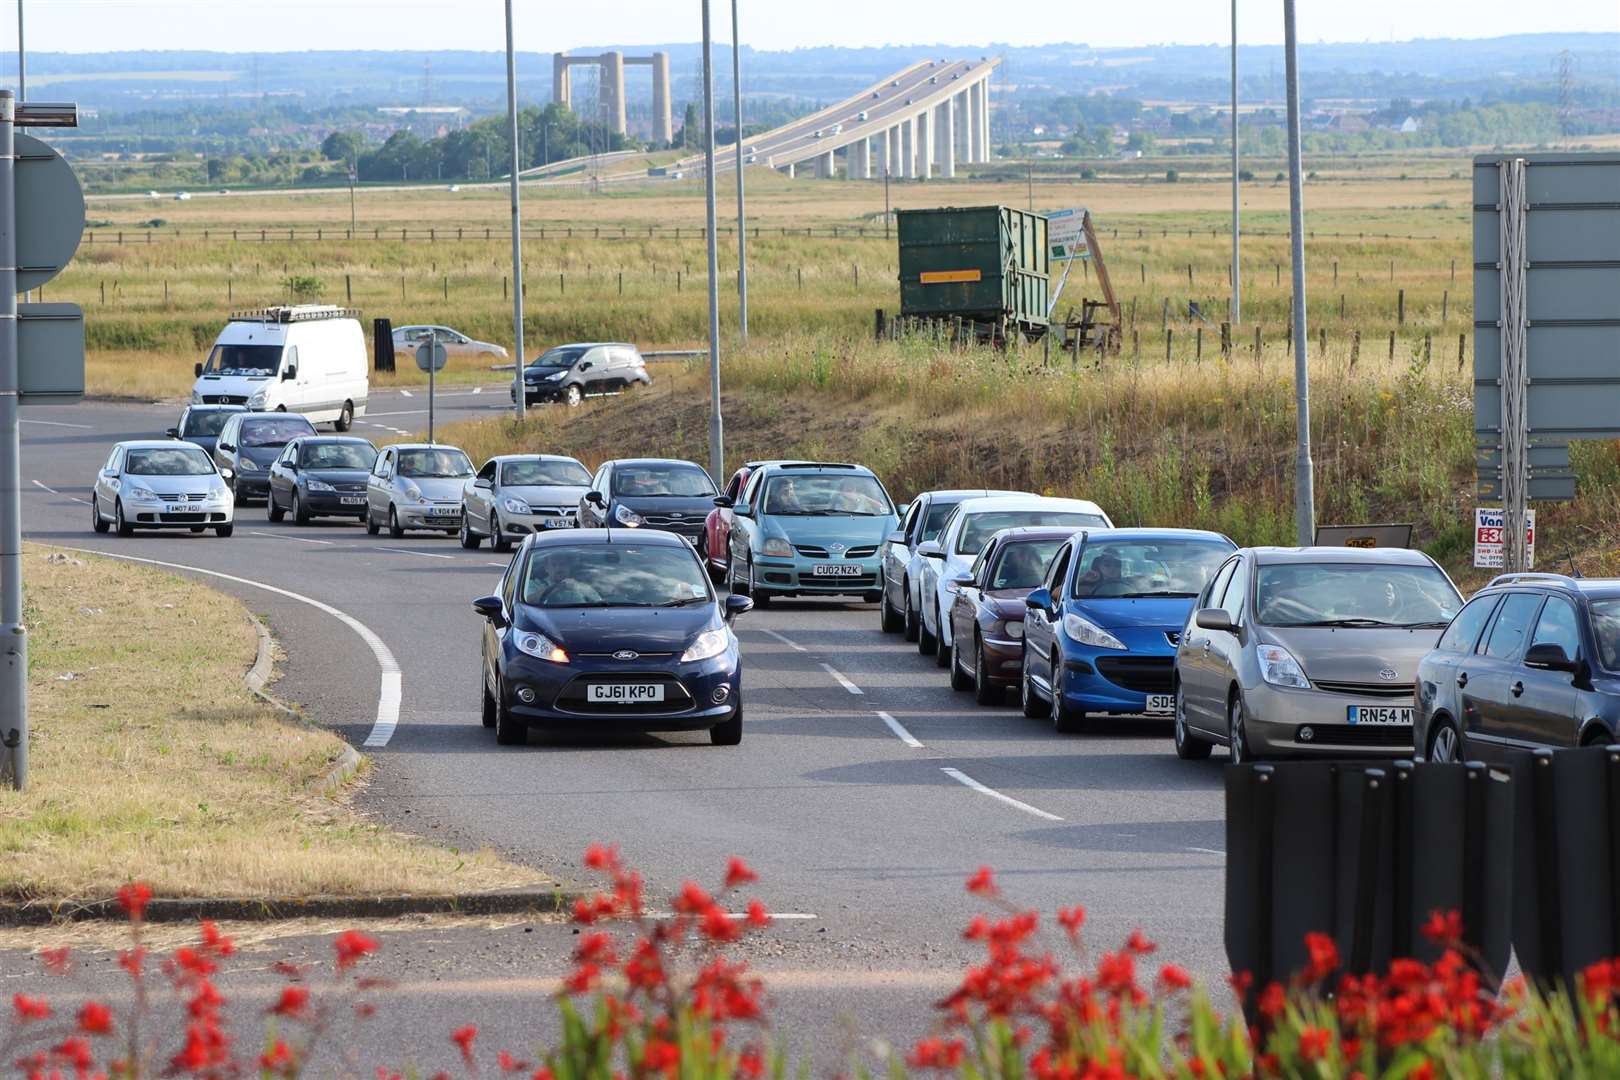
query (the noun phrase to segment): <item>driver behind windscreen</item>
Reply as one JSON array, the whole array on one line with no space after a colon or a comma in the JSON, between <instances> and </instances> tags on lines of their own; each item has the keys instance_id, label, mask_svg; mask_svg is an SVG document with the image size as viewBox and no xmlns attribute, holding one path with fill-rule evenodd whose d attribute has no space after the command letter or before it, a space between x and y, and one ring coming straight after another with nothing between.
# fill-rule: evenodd
<instances>
[{"instance_id":1,"label":"driver behind windscreen","mask_svg":"<svg viewBox=\"0 0 1620 1080\"><path fill-rule=\"evenodd\" d=\"M1123 576L1123 564L1117 555L1109 551L1103 551L1093 562L1091 568L1081 575L1077 584L1086 589L1084 595L1095 597L1119 596L1130 590Z\"/></svg>"},{"instance_id":2,"label":"driver behind windscreen","mask_svg":"<svg viewBox=\"0 0 1620 1080\"><path fill-rule=\"evenodd\" d=\"M528 591L528 601L543 606L557 606L599 603L605 598L586 578L589 574L588 561L576 552L563 549L549 554L543 565L544 577L537 580L531 576Z\"/></svg>"}]
</instances>

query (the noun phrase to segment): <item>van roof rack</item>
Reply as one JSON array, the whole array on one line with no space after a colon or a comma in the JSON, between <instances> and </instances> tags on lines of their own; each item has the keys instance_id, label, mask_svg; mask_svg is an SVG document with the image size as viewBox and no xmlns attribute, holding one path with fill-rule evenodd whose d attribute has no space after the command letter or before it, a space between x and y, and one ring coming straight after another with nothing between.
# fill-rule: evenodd
<instances>
[{"instance_id":1,"label":"van roof rack","mask_svg":"<svg viewBox=\"0 0 1620 1080\"><path fill-rule=\"evenodd\" d=\"M286 323L335 319L358 319L361 313L358 309L326 305L280 305L232 312L229 321L246 322Z\"/></svg>"},{"instance_id":2,"label":"van roof rack","mask_svg":"<svg viewBox=\"0 0 1620 1080\"><path fill-rule=\"evenodd\" d=\"M1579 589L1580 585L1577 580L1567 575L1549 572L1513 572L1499 575L1491 580L1487 587L1508 584L1527 584L1537 582L1544 582L1562 585L1574 589Z\"/></svg>"}]
</instances>

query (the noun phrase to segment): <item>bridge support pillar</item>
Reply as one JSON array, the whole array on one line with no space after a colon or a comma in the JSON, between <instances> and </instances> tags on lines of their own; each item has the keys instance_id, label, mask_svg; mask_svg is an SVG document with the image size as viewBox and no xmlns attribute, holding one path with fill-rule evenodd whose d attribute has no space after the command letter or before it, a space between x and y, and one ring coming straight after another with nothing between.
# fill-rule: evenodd
<instances>
[{"instance_id":1,"label":"bridge support pillar","mask_svg":"<svg viewBox=\"0 0 1620 1080\"><path fill-rule=\"evenodd\" d=\"M931 109L927 109L917 115L914 122L917 139L917 144L914 159L916 163L915 175L925 180L931 178L934 153L934 135Z\"/></svg>"},{"instance_id":2,"label":"bridge support pillar","mask_svg":"<svg viewBox=\"0 0 1620 1080\"><path fill-rule=\"evenodd\" d=\"M816 157L816 175L822 179L832 179L836 177L836 161L834 152L830 150Z\"/></svg>"},{"instance_id":3,"label":"bridge support pillar","mask_svg":"<svg viewBox=\"0 0 1620 1080\"><path fill-rule=\"evenodd\" d=\"M950 98L935 110L939 129L936 145L941 177L953 178L955 174L956 140L956 130L954 110Z\"/></svg>"},{"instance_id":4,"label":"bridge support pillar","mask_svg":"<svg viewBox=\"0 0 1620 1080\"><path fill-rule=\"evenodd\" d=\"M871 163L871 145L870 138L863 138L847 148L848 162L848 171L851 179L870 179L872 174Z\"/></svg>"},{"instance_id":5,"label":"bridge support pillar","mask_svg":"<svg viewBox=\"0 0 1620 1080\"><path fill-rule=\"evenodd\" d=\"M900 143L901 157L899 175L907 179L915 177L916 159L916 125L913 117L902 121L899 128L901 134Z\"/></svg>"},{"instance_id":6,"label":"bridge support pillar","mask_svg":"<svg viewBox=\"0 0 1620 1080\"><path fill-rule=\"evenodd\" d=\"M622 52L610 51L601 55L600 99L605 121L614 131L622 135L627 132L626 122L624 76L624 56Z\"/></svg>"},{"instance_id":7,"label":"bridge support pillar","mask_svg":"<svg viewBox=\"0 0 1620 1080\"><path fill-rule=\"evenodd\" d=\"M671 85L668 52L654 52L652 56L653 98L653 140L666 144L673 140Z\"/></svg>"}]
</instances>

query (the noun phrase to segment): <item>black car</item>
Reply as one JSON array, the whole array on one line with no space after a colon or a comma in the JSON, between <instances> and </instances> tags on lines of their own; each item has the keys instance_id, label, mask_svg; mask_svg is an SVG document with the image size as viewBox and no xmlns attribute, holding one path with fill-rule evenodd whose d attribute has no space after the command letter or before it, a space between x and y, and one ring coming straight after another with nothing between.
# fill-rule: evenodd
<instances>
[{"instance_id":1,"label":"black car","mask_svg":"<svg viewBox=\"0 0 1620 1080\"><path fill-rule=\"evenodd\" d=\"M168 437L193 443L212 456L218 435L232 415L247 411L243 405L191 405L186 408L176 426L167 429L165 433Z\"/></svg>"},{"instance_id":2,"label":"black car","mask_svg":"<svg viewBox=\"0 0 1620 1080\"><path fill-rule=\"evenodd\" d=\"M1576 579L1554 574L1520 573L1498 576L1459 611L1433 650L1421 660L1417 670L1414 743L1418 753L1433 761L1459 761L1473 758L1500 759L1505 752L1540 747L1571 747L1614 742L1620 729L1620 579Z\"/></svg>"},{"instance_id":3,"label":"black car","mask_svg":"<svg viewBox=\"0 0 1620 1080\"><path fill-rule=\"evenodd\" d=\"M603 464L592 479L591 489L581 500L577 521L582 528L603 527L617 529L659 529L677 534L695 547L701 538L708 513L713 509L717 488L705 470L695 463L673 459L614 459Z\"/></svg>"},{"instance_id":4,"label":"black car","mask_svg":"<svg viewBox=\"0 0 1620 1080\"><path fill-rule=\"evenodd\" d=\"M523 371L526 404L541 401L563 401L570 405L577 405L586 397L621 393L633 385L649 385L652 381L642 357L634 345L623 343L580 343L554 347L529 363ZM515 387L510 394L515 402Z\"/></svg>"},{"instance_id":5,"label":"black car","mask_svg":"<svg viewBox=\"0 0 1620 1080\"><path fill-rule=\"evenodd\" d=\"M368 440L356 437L328 436L303 436L290 441L270 467L267 511L270 521L280 521L290 512L298 524L307 524L313 517L332 516L354 517L364 523L366 516L368 475L379 452Z\"/></svg>"},{"instance_id":6,"label":"black car","mask_svg":"<svg viewBox=\"0 0 1620 1080\"><path fill-rule=\"evenodd\" d=\"M549 531L527 537L504 572L499 593L473 601L475 610L486 619L481 648L482 721L503 745L524 743L530 725L606 731L708 731L714 745L736 745L742 737L741 659L730 621L753 605L746 597L718 598L693 548L669 534L651 530L612 529Z\"/></svg>"},{"instance_id":7,"label":"black car","mask_svg":"<svg viewBox=\"0 0 1620 1080\"><path fill-rule=\"evenodd\" d=\"M269 466L278 458L289 441L300 436L317 434L313 424L301 414L241 412L230 417L218 434L213 456L217 468L231 489L237 506L253 501L266 500L269 494Z\"/></svg>"}]
</instances>

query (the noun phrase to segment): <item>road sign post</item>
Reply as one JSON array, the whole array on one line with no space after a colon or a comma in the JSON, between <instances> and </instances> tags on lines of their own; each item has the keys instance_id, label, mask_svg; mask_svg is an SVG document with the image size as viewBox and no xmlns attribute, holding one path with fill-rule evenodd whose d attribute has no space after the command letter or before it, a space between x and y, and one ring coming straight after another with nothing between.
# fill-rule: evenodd
<instances>
[{"instance_id":1,"label":"road sign post","mask_svg":"<svg viewBox=\"0 0 1620 1080\"><path fill-rule=\"evenodd\" d=\"M434 442L435 420L436 372L446 366L448 355L447 350L438 340L436 329L429 329L429 340L418 346L415 354L418 367L429 374L429 443Z\"/></svg>"},{"instance_id":2,"label":"road sign post","mask_svg":"<svg viewBox=\"0 0 1620 1080\"><path fill-rule=\"evenodd\" d=\"M51 104L19 106L10 90L0 90L0 781L20 790L26 785L28 758L27 676L27 633L22 618L23 595L20 496L20 405L37 401L74 400L83 395L83 318L72 304L17 305L17 293L37 287L55 276L77 248L85 219L82 193L70 167L45 144L15 131L16 126L76 126L76 106Z\"/></svg>"}]
</instances>

